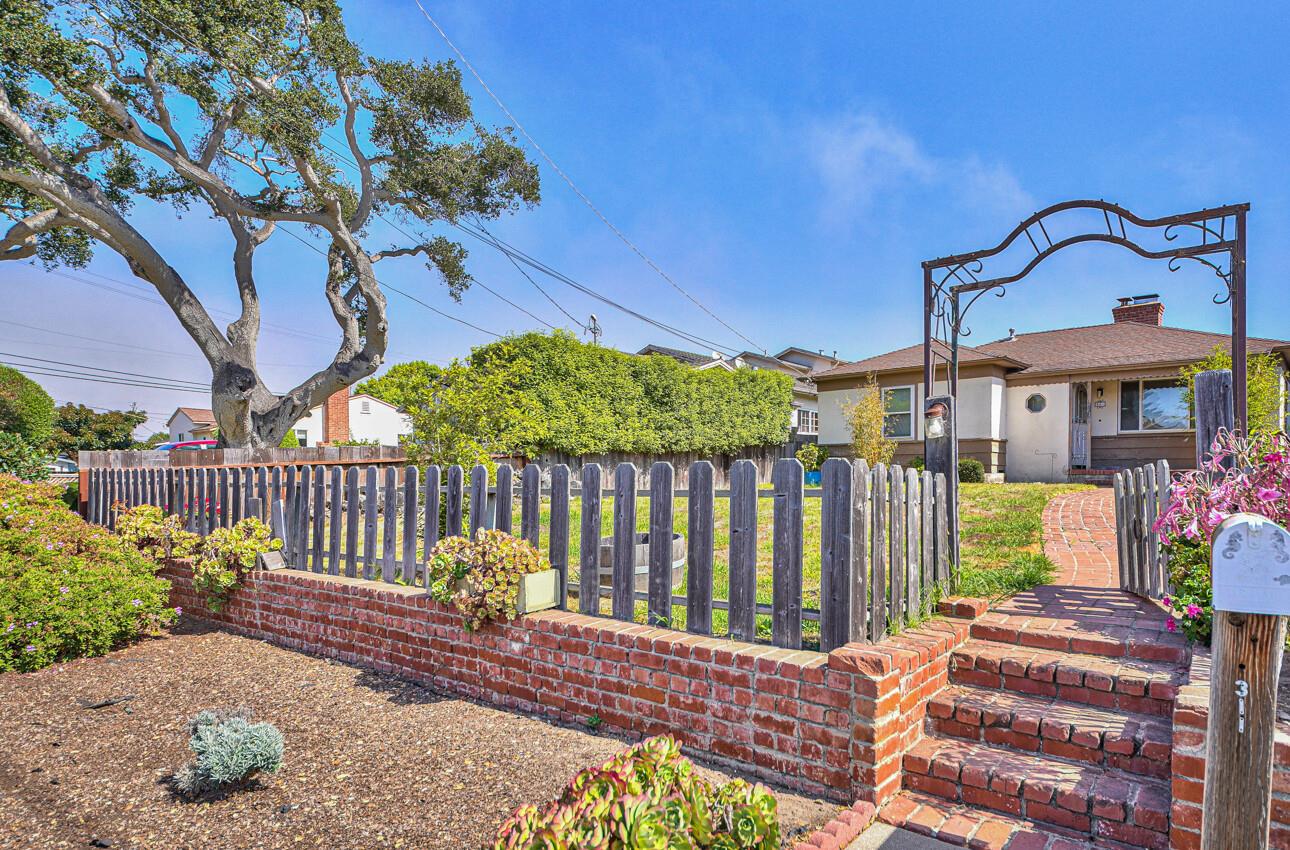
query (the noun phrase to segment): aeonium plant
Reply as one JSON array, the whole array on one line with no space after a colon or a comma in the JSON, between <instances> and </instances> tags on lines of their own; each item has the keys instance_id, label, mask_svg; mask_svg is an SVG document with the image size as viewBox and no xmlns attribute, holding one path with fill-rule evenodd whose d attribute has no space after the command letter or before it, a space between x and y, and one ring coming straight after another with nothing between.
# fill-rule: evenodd
<instances>
[{"instance_id":1,"label":"aeonium plant","mask_svg":"<svg viewBox=\"0 0 1290 850\"><path fill-rule=\"evenodd\" d=\"M1208 642L1212 624L1212 578L1210 574L1210 554L1213 537L1224 520L1235 513L1249 513L1262 516L1285 527L1290 525L1290 436L1268 433L1250 436L1222 430L1216 438L1201 469L1179 475L1169 488L1169 503L1153 527L1161 536L1169 561L1173 593L1162 600L1172 613L1165 625L1171 631L1180 631L1193 641Z\"/></svg>"},{"instance_id":2,"label":"aeonium plant","mask_svg":"<svg viewBox=\"0 0 1290 850\"><path fill-rule=\"evenodd\" d=\"M453 607L464 616L466 629L473 631L489 621L506 621L516 617L520 583L523 576L550 569L549 562L538 550L525 540L498 530L479 528L473 538L449 537L439 542L431 552L429 565L430 593L435 600Z\"/></svg>"}]
</instances>

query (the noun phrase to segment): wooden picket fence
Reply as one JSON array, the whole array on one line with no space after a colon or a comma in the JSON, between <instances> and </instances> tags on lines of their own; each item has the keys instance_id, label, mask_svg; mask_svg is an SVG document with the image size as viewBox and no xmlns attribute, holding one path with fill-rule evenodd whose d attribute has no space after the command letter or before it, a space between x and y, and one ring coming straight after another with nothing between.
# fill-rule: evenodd
<instances>
[{"instance_id":1,"label":"wooden picket fence","mask_svg":"<svg viewBox=\"0 0 1290 850\"><path fill-rule=\"evenodd\" d=\"M760 487L755 463L743 459L732 467L729 490L715 490L712 463L701 460L688 467L688 489L674 489L674 470L668 462L651 465L648 489L637 490L638 469L628 462L615 466L608 486L600 464L586 464L575 487L567 466L525 466L519 473L500 465L492 482L485 467L464 468L351 466L92 470L89 478L88 519L113 528L116 508L151 503L184 517L186 527L201 533L230 525L264 504L289 566L302 570L410 585L427 583L426 556L440 539L496 527L540 546L546 505L546 552L560 579L559 601L584 613L601 614L605 596L611 617L635 622L642 602L646 623L671 627L683 610L686 631L713 635L713 611L726 611L730 638L751 641L758 638L758 617L769 618L771 642L778 647L803 648L803 621L818 621L820 649L827 650L851 641L872 641L925 615L957 574L950 560L945 476L836 458L824 463L821 488L806 491L801 463L786 457L774 465L769 488ZM820 608L803 607L803 508L805 498L822 499ZM717 498L728 500L730 521L727 598L714 598L714 507ZM685 560L685 595L673 592L675 498L687 498L688 526ZM636 591L637 497L648 498L648 591ZM772 601L757 601L758 534L772 535ZM602 505L612 498L612 574L607 586L600 586ZM594 576L592 594L571 578L570 540L579 534L578 576ZM758 500L773 499L771 529L758 529ZM581 527L570 528L572 500L581 499Z\"/></svg>"},{"instance_id":2,"label":"wooden picket fence","mask_svg":"<svg viewBox=\"0 0 1290 850\"><path fill-rule=\"evenodd\" d=\"M1161 536L1153 530L1156 520L1167 507L1171 477L1169 463L1163 459L1154 463L1117 472L1113 479L1117 548L1119 561L1121 589L1144 597L1159 599L1169 590L1168 559L1163 549Z\"/></svg>"}]
</instances>

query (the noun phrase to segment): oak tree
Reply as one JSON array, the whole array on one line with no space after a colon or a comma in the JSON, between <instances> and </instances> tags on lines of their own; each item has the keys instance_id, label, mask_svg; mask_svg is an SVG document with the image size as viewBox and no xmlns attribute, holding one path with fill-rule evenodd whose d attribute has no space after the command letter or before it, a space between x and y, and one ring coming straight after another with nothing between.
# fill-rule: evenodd
<instances>
[{"instance_id":1,"label":"oak tree","mask_svg":"<svg viewBox=\"0 0 1290 850\"><path fill-rule=\"evenodd\" d=\"M464 247L430 228L466 216L491 219L539 200L538 171L517 146L509 128L486 128L477 122L454 63L382 59L366 53L349 38L336 0L110 0L67 3L0 0L0 209L11 222L0 238L0 259L83 267L100 246L120 254L135 276L153 286L211 365L212 408L223 445L275 447L294 422L333 393L374 373L387 349L387 306L375 269L392 258L419 256L457 298L470 283ZM256 250L295 227L324 240L317 284L340 331L333 359L284 394L270 392L256 367L261 327L261 288L277 283L256 278ZM241 302L238 318L221 328L133 213L140 200L208 210L228 230L229 276ZM375 246L379 218L401 234L396 243Z\"/></svg>"}]
</instances>

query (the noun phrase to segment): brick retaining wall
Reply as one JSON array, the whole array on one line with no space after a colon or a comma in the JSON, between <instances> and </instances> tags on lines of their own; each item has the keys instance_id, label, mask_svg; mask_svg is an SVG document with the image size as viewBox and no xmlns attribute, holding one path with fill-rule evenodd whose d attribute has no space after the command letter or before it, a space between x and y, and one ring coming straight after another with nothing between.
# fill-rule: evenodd
<instances>
[{"instance_id":1,"label":"brick retaining wall","mask_svg":"<svg viewBox=\"0 0 1290 850\"><path fill-rule=\"evenodd\" d=\"M1180 688L1173 716L1172 769L1171 850L1199 850L1201 842L1206 745L1211 679L1211 656L1208 649L1195 648L1191 663L1188 683ZM1268 847L1272 850L1290 850L1290 724L1278 719L1274 748L1270 836Z\"/></svg>"},{"instance_id":2,"label":"brick retaining wall","mask_svg":"<svg viewBox=\"0 0 1290 850\"><path fill-rule=\"evenodd\" d=\"M472 633L463 630L461 617L414 588L289 570L252 573L219 614L208 610L193 590L188 565L173 561L161 574L172 581L172 602L191 615L248 636L408 678L443 691L576 725L597 716L606 728L637 736L671 733L704 759L751 773L764 780L838 801L863 800L880 805L900 790L902 752L921 737L927 697L946 683L950 653L967 638L968 620L936 620L875 645L850 644L826 654L710 638L563 611L540 612Z\"/></svg>"}]
</instances>

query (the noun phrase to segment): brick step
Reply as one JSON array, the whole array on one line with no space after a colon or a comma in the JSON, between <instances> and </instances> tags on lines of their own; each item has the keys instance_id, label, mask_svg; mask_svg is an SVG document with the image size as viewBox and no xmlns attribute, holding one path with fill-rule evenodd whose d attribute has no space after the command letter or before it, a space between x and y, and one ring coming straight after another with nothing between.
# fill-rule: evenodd
<instances>
[{"instance_id":1,"label":"brick step","mask_svg":"<svg viewBox=\"0 0 1290 850\"><path fill-rule=\"evenodd\" d=\"M1017 645L972 639L954 652L951 661L951 681L958 684L1058 699L1153 716L1170 716L1183 672L1174 664L1021 647Z\"/></svg>"},{"instance_id":2,"label":"brick step","mask_svg":"<svg viewBox=\"0 0 1290 850\"><path fill-rule=\"evenodd\" d=\"M1116 590L1092 588L1076 588L1052 585L1040 587L1017 595L983 614L971 626L971 637L1030 647L1112 657L1185 664L1189 659L1189 647L1184 636L1166 630L1167 613L1159 604Z\"/></svg>"},{"instance_id":3,"label":"brick step","mask_svg":"<svg viewBox=\"0 0 1290 850\"><path fill-rule=\"evenodd\" d=\"M928 729L942 736L986 743L1015 750L1034 752L1110 767L1142 775L1168 779L1170 775L1172 724L1163 718L1064 702L1057 699L952 684L932 697L928 705Z\"/></svg>"},{"instance_id":4,"label":"brick step","mask_svg":"<svg viewBox=\"0 0 1290 850\"><path fill-rule=\"evenodd\" d=\"M1171 794L1166 782L1087 764L1069 762L1049 756L1016 752L979 743L929 735L911 748L903 758L905 788L1048 825L1064 828L1090 839L1119 841L1133 847L1167 850Z\"/></svg>"},{"instance_id":5,"label":"brick step","mask_svg":"<svg viewBox=\"0 0 1290 850\"><path fill-rule=\"evenodd\" d=\"M884 806L878 813L879 820L890 825L931 837L952 845L969 847L975 850L1131 850L1131 845L1108 840L1094 840L1060 828L1043 825L1024 819L953 803L933 795L904 791Z\"/></svg>"}]
</instances>

